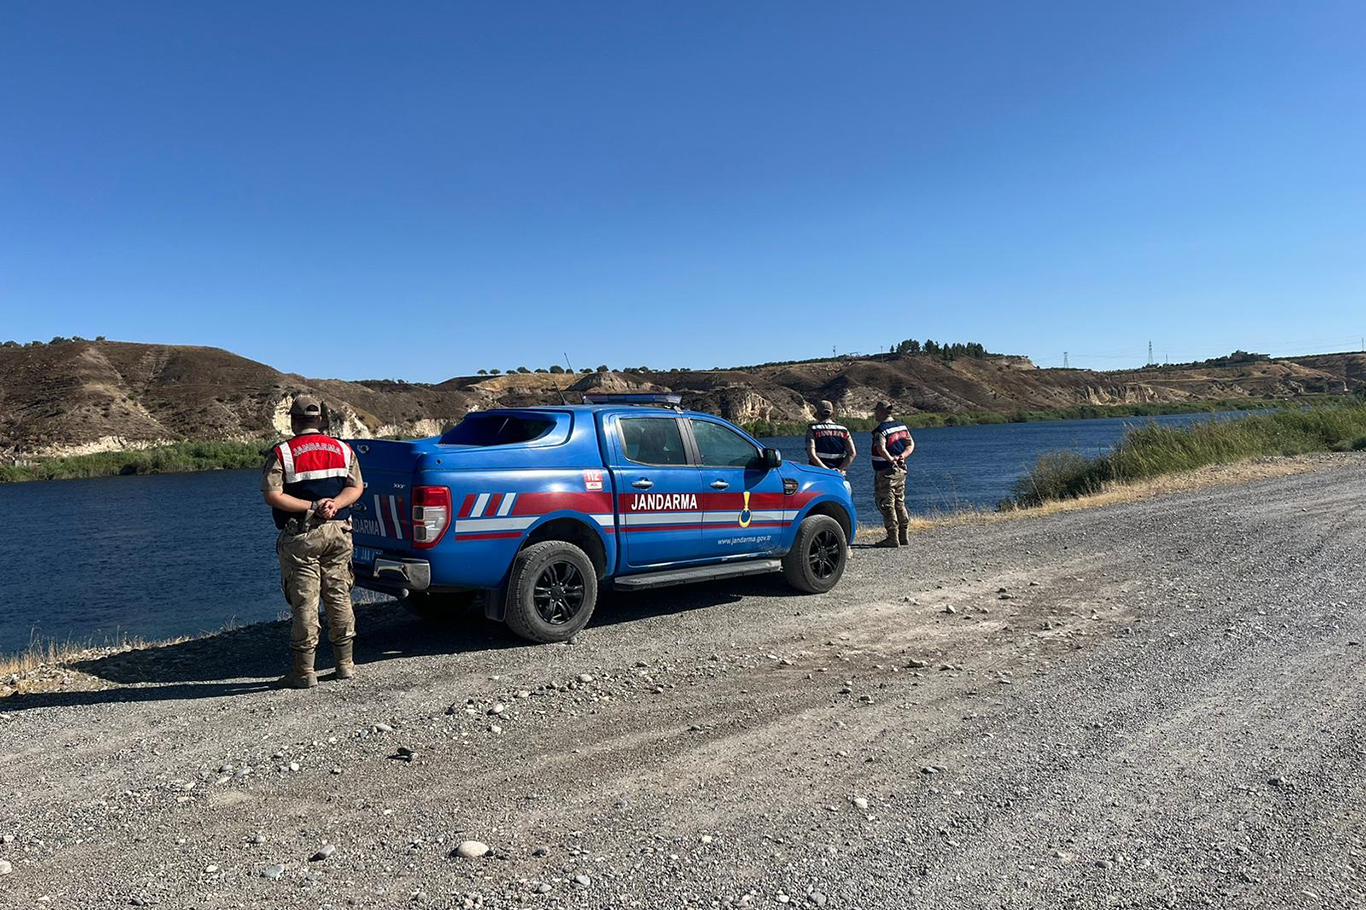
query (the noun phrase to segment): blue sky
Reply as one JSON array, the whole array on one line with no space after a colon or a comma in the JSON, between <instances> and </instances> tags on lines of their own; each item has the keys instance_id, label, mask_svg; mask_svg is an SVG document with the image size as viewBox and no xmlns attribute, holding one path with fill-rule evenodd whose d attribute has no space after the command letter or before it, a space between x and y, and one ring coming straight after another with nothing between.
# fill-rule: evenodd
<instances>
[{"instance_id":1,"label":"blue sky","mask_svg":"<svg viewBox=\"0 0 1366 910\"><path fill-rule=\"evenodd\" d=\"M975 341L1047 364L1119 368L1143 363L1150 338L1158 360L1204 358L1240 347L1278 354L1357 348L1366 329L1366 11L1360 3L515 3L88 3L15 0L0 10L0 339L104 334L114 339L216 345L303 375L434 381L484 368L557 363L706 367L879 349L906 337Z\"/></svg>"}]
</instances>

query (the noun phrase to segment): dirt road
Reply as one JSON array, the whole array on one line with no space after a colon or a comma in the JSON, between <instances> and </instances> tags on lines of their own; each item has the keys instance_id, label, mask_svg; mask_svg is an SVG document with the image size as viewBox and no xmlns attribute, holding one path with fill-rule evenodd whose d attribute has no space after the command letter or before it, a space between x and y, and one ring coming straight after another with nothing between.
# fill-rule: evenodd
<instances>
[{"instance_id":1,"label":"dirt road","mask_svg":"<svg viewBox=\"0 0 1366 910\"><path fill-rule=\"evenodd\" d=\"M1046 517L930 529L900 553L861 549L834 594L800 598L770 580L608 598L597 621L571 646L525 646L477 619L435 628L386 603L361 609L360 677L302 693L265 688L285 660L285 628L274 624L86 663L62 691L0 700L0 860L3 907L708 907L1366 907L1366 732L1366 618L1366 461L1347 456L1320 472ZM467 839L489 845L483 859L451 855Z\"/></svg>"}]
</instances>

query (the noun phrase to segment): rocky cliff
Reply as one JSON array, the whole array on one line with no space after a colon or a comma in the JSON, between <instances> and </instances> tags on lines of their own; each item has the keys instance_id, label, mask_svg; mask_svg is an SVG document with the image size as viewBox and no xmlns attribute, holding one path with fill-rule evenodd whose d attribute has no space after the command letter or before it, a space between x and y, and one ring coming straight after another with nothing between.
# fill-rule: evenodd
<instances>
[{"instance_id":1,"label":"rocky cliff","mask_svg":"<svg viewBox=\"0 0 1366 910\"><path fill-rule=\"evenodd\" d=\"M1366 354L1331 354L1220 366L1163 367L1119 372L1038 369L1024 357L946 360L922 355L765 366L733 370L565 374L540 373L456 378L438 384L312 379L287 373L217 348L77 341L0 350L0 452L9 457L34 457L140 447L181 439L254 439L286 432L288 402L304 390L327 401L338 433L353 437L434 435L473 409L579 400L577 392L679 390L689 406L740 421L800 421L812 418L814 401L830 398L845 416L869 417L875 400L889 398L902 413L1010 412L1111 404L1162 403L1225 398L1281 398L1352 391L1366 385Z\"/></svg>"}]
</instances>

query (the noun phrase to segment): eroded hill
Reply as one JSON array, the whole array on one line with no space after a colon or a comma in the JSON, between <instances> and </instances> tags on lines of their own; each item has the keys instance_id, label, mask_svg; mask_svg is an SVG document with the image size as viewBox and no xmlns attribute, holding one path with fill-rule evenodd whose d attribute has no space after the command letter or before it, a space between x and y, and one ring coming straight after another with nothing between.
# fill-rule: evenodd
<instances>
[{"instance_id":1,"label":"eroded hill","mask_svg":"<svg viewBox=\"0 0 1366 910\"><path fill-rule=\"evenodd\" d=\"M811 419L814 401L831 399L845 416L866 417L879 398L890 399L902 414L1009 413L1093 405L1184 402L1234 398L1293 398L1310 394L1345 393L1366 386L1366 353L1329 354L1227 365L1200 365L1111 372L1041 369L1022 357L944 360L926 354L844 361L834 360L727 370L567 374L538 373L456 378L434 385L395 380L351 381L305 378L216 348L109 342L70 342L0 350L0 452L10 457L45 456L133 448L181 439L255 439L287 431L287 405L295 393L311 392L329 403L337 432L349 436L432 435L473 409L577 401L581 392L652 390L684 392L687 405L741 422L795 422Z\"/></svg>"}]
</instances>

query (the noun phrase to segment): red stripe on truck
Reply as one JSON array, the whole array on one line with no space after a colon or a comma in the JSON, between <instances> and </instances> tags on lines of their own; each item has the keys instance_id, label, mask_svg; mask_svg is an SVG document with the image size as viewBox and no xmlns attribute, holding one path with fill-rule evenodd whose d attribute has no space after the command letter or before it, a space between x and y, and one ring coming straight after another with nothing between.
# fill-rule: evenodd
<instances>
[{"instance_id":1,"label":"red stripe on truck","mask_svg":"<svg viewBox=\"0 0 1366 910\"><path fill-rule=\"evenodd\" d=\"M519 492L515 498L511 514L515 516L541 515L557 511L574 511L588 513L611 513L613 509L611 493L605 492Z\"/></svg>"}]
</instances>

